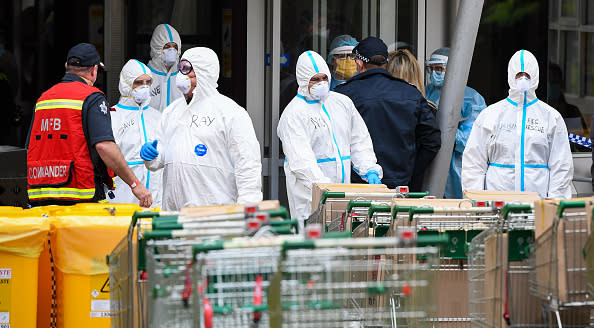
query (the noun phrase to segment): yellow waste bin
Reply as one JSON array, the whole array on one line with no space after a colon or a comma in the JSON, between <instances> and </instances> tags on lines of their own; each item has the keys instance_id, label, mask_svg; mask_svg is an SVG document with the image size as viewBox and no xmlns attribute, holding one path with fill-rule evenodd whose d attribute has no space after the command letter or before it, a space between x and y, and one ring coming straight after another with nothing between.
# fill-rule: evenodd
<instances>
[{"instance_id":1,"label":"yellow waste bin","mask_svg":"<svg viewBox=\"0 0 594 328\"><path fill-rule=\"evenodd\" d=\"M40 215L39 210L24 210L20 208L11 208L2 207L0 211L0 327L15 327L32 328L36 327L37 309L38 274L39 257L44 247L50 226L48 219Z\"/></svg>"},{"instance_id":2,"label":"yellow waste bin","mask_svg":"<svg viewBox=\"0 0 594 328\"><path fill-rule=\"evenodd\" d=\"M133 211L141 209L137 205L121 204L81 204L67 207L55 213L51 235L51 246L54 259L56 277L57 305L57 327L72 327L105 328L110 327L109 285L108 278L109 269L106 263L106 257L116 245L126 234Z\"/></svg>"}]
</instances>

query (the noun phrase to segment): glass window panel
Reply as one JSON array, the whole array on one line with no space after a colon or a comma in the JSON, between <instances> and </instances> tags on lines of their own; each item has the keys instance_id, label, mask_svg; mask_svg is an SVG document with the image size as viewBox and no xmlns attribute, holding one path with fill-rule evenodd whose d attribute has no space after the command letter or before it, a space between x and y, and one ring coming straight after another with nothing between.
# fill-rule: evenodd
<instances>
[{"instance_id":1,"label":"glass window panel","mask_svg":"<svg viewBox=\"0 0 594 328\"><path fill-rule=\"evenodd\" d=\"M550 19L552 23L554 22L558 22L559 16L559 0L551 0L549 1L550 9Z\"/></svg>"},{"instance_id":2,"label":"glass window panel","mask_svg":"<svg viewBox=\"0 0 594 328\"><path fill-rule=\"evenodd\" d=\"M594 0L587 0L585 3L586 9L585 7L586 15L586 24L591 25L593 25L594 23Z\"/></svg>"},{"instance_id":3,"label":"glass window panel","mask_svg":"<svg viewBox=\"0 0 594 328\"><path fill-rule=\"evenodd\" d=\"M584 76L585 82L585 96L594 96L594 33L585 33L585 77Z\"/></svg>"},{"instance_id":4,"label":"glass window panel","mask_svg":"<svg viewBox=\"0 0 594 328\"><path fill-rule=\"evenodd\" d=\"M396 41L406 42L407 46L414 50L416 46L416 0L410 0L397 1L393 0L324 0L290 1L282 1L281 16L281 53L283 57L280 72L280 99L279 104L281 113L297 92L298 87L295 76L295 65L300 54L307 50L314 50L326 58L331 49L332 42L336 37L347 34L353 37L358 41L370 35L381 37L381 31L388 31L391 36L389 40L384 40L389 46Z\"/></svg>"},{"instance_id":5,"label":"glass window panel","mask_svg":"<svg viewBox=\"0 0 594 328\"><path fill-rule=\"evenodd\" d=\"M548 46L549 52L549 56L550 60L554 63L559 63L558 52L558 43L557 45L558 37L558 31L556 30L550 30L549 33L549 48Z\"/></svg>"},{"instance_id":6,"label":"glass window panel","mask_svg":"<svg viewBox=\"0 0 594 328\"><path fill-rule=\"evenodd\" d=\"M564 17L568 17L573 18L577 16L577 0L561 0L561 16Z\"/></svg>"},{"instance_id":7,"label":"glass window panel","mask_svg":"<svg viewBox=\"0 0 594 328\"><path fill-rule=\"evenodd\" d=\"M577 32L568 32L564 31L562 34L563 39L562 44L564 44L565 54L565 88L566 92L571 94L578 95L579 91L579 73L578 69L579 67L578 40L578 36Z\"/></svg>"}]
</instances>

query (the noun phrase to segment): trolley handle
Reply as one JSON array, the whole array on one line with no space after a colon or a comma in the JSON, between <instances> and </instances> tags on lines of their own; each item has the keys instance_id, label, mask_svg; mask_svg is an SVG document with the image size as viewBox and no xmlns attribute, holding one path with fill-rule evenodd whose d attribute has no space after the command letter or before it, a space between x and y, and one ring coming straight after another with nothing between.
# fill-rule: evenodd
<instances>
[{"instance_id":1,"label":"trolley handle","mask_svg":"<svg viewBox=\"0 0 594 328\"><path fill-rule=\"evenodd\" d=\"M413 206L400 206L396 204L394 204L392 208L392 213L391 211L392 218L395 222L397 214L400 212L409 212L410 210Z\"/></svg>"},{"instance_id":2,"label":"trolley handle","mask_svg":"<svg viewBox=\"0 0 594 328\"><path fill-rule=\"evenodd\" d=\"M159 212L141 211L135 211L135 212L132 216L131 223L128 232L128 234L129 238L132 234L135 226L136 226L138 219L143 218L152 218L159 217L160 213Z\"/></svg>"},{"instance_id":3,"label":"trolley handle","mask_svg":"<svg viewBox=\"0 0 594 328\"><path fill-rule=\"evenodd\" d=\"M371 204L368 211L368 217L371 218L375 212L385 212L390 213L391 211L391 206L382 204L383 205L377 204Z\"/></svg>"},{"instance_id":4,"label":"trolley handle","mask_svg":"<svg viewBox=\"0 0 594 328\"><path fill-rule=\"evenodd\" d=\"M321 200L321 204L325 204L327 199L330 198L344 198L346 197L345 192L333 192L326 190L322 193Z\"/></svg>"},{"instance_id":5,"label":"trolley handle","mask_svg":"<svg viewBox=\"0 0 594 328\"><path fill-rule=\"evenodd\" d=\"M412 206L409 210L409 223L412 222L413 218L415 214L430 214L434 213L434 208L432 207L420 207Z\"/></svg>"},{"instance_id":6,"label":"trolley handle","mask_svg":"<svg viewBox=\"0 0 594 328\"><path fill-rule=\"evenodd\" d=\"M286 220L290 219L288 210L283 206L280 207L280 208L276 210L264 211L265 212L271 217L280 217Z\"/></svg>"},{"instance_id":7,"label":"trolley handle","mask_svg":"<svg viewBox=\"0 0 594 328\"><path fill-rule=\"evenodd\" d=\"M509 204L505 204L502 210L502 219L507 220L509 212L510 213L516 213L527 212L532 211L533 205L531 204L519 204L507 203Z\"/></svg>"},{"instance_id":8,"label":"trolley handle","mask_svg":"<svg viewBox=\"0 0 594 328\"><path fill-rule=\"evenodd\" d=\"M585 201L569 201L561 200L558 207L557 216L560 217L562 216L564 210L568 208L585 208L586 204Z\"/></svg>"},{"instance_id":9,"label":"trolley handle","mask_svg":"<svg viewBox=\"0 0 594 328\"><path fill-rule=\"evenodd\" d=\"M449 241L449 237L447 232L443 232L438 234L432 235L417 235L417 246L419 247L432 246L445 246L447 245Z\"/></svg>"},{"instance_id":10,"label":"trolley handle","mask_svg":"<svg viewBox=\"0 0 594 328\"><path fill-rule=\"evenodd\" d=\"M350 200L348 204L347 205L346 212L349 213L351 212L354 207L364 207L368 208L371 206L372 202L370 201L364 201Z\"/></svg>"},{"instance_id":11,"label":"trolley handle","mask_svg":"<svg viewBox=\"0 0 594 328\"><path fill-rule=\"evenodd\" d=\"M408 194L408 198L422 198L429 195L429 191L424 191L426 192L409 192Z\"/></svg>"}]
</instances>

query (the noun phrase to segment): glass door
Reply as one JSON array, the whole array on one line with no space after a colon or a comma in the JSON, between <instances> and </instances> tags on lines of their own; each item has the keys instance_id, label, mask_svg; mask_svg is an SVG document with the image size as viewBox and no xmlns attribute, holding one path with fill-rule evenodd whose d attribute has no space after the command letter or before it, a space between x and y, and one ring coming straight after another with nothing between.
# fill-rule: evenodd
<instances>
[{"instance_id":1,"label":"glass door","mask_svg":"<svg viewBox=\"0 0 594 328\"><path fill-rule=\"evenodd\" d=\"M369 36L379 37L387 44L390 51L400 47L406 47L416 55L418 50L425 51L417 47L419 26L424 30L424 21L419 25L419 10L417 0L324 0L292 1L272 0L267 2L266 15L266 57L265 76L266 86L264 123L265 128L263 153L265 165L265 197L279 200L286 205L286 191L283 167L283 153L276 131L276 126L284 108L296 94L298 87L295 76L295 65L300 54L307 50L317 51L322 57L327 58L333 39L344 34L349 35L359 41Z\"/></svg>"}]
</instances>

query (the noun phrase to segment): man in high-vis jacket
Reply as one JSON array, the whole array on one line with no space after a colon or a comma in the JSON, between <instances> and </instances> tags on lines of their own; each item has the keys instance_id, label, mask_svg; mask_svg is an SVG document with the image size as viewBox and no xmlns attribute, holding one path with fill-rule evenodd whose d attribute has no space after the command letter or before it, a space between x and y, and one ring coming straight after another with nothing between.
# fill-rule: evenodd
<instances>
[{"instance_id":1,"label":"man in high-vis jacket","mask_svg":"<svg viewBox=\"0 0 594 328\"><path fill-rule=\"evenodd\" d=\"M65 66L66 73L62 81L43 93L37 102L26 146L28 150L27 157L28 194L31 205L35 206L55 204L60 205L69 205L82 202L94 202L104 200L106 189L113 185L112 179L107 169L111 170L129 185L142 207L149 207L152 203L152 195L139 181L130 169L115 142L112 131L109 106L103 93L93 85L96 80L99 66L103 67L98 53L93 45L81 42L69 50Z\"/></svg>"}]
</instances>

